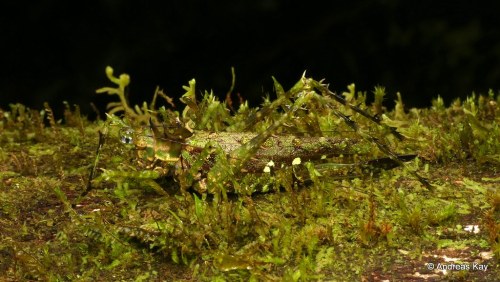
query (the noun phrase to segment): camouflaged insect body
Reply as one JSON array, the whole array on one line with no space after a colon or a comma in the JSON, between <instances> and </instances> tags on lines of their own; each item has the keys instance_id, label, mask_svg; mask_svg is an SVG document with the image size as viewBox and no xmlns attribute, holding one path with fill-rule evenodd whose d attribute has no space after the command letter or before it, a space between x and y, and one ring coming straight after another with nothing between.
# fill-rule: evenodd
<instances>
[{"instance_id":1,"label":"camouflaged insect body","mask_svg":"<svg viewBox=\"0 0 500 282\"><path fill-rule=\"evenodd\" d=\"M352 116L367 118L381 134L391 134L401 141L402 136L393 128L383 124L379 118L351 104L347 99L354 96L354 89L344 98L328 90L327 85L309 78L303 77L287 92L275 81L277 99L265 103L261 109L250 108L245 104L234 114L211 93L206 93L201 101L196 100L195 81L191 81L186 93L180 100L187 105L179 118L179 113L163 108L157 111L144 105L142 110L137 107L134 112L122 98L120 108L126 109L126 120L141 126L131 126L116 116L108 115L111 122L120 127L122 143L134 143L138 163L146 170L154 170L164 176L173 176L182 189L193 188L199 192L217 193L221 191L250 194L256 191L295 186L297 180L315 179L322 174L356 177L374 174L369 169L378 167L390 169L399 166L405 167L404 162L413 159L415 155L400 155L395 153L385 141L385 136L375 136L355 121ZM410 171L424 186L429 184L415 172ZM324 128L334 128L338 134L325 134ZM363 155L372 156L372 160L362 159ZM120 89L112 94L124 95Z\"/></svg>"},{"instance_id":2,"label":"camouflaged insect body","mask_svg":"<svg viewBox=\"0 0 500 282\"><path fill-rule=\"evenodd\" d=\"M151 164L150 168L163 168L166 175L168 169L174 170L178 179L195 176L190 184L198 185L194 182L203 181L207 177L207 173L212 169L216 161L215 147L211 151L207 146L220 146L221 151L230 161L232 152L254 139L258 135L254 133L208 132L196 132L190 137L183 140L172 140L165 138L158 138L139 136L136 145L138 159L146 160ZM338 137L299 137L291 135L273 135L266 140L252 157L248 159L240 171L235 173L260 175L265 174L272 174L277 170L292 166L294 160L299 159L303 162L320 162L336 158L343 159L361 152L362 148L357 140ZM204 192L205 188L197 187Z\"/></svg>"}]
</instances>

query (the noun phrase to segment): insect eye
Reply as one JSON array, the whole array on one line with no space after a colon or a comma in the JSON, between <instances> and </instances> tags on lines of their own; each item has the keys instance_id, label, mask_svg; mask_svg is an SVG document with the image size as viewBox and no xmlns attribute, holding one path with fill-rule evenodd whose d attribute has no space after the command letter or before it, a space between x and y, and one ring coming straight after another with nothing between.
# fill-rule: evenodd
<instances>
[{"instance_id":1,"label":"insect eye","mask_svg":"<svg viewBox=\"0 0 500 282\"><path fill-rule=\"evenodd\" d=\"M133 143L133 130L129 128L124 129L120 130L120 138L121 142L125 144L129 144Z\"/></svg>"},{"instance_id":2,"label":"insect eye","mask_svg":"<svg viewBox=\"0 0 500 282\"><path fill-rule=\"evenodd\" d=\"M131 144L133 140L134 139L130 136L122 136L121 138L121 142L125 144Z\"/></svg>"}]
</instances>

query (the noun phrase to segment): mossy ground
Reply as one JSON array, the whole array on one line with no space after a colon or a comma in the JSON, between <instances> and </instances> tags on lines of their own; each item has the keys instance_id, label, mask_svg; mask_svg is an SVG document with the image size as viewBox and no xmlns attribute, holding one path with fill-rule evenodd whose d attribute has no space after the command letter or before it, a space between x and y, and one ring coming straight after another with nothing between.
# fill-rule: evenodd
<instances>
[{"instance_id":1,"label":"mossy ground","mask_svg":"<svg viewBox=\"0 0 500 282\"><path fill-rule=\"evenodd\" d=\"M500 134L500 101L491 92L489 96L473 97L446 107L438 98L430 109L415 109L405 112L400 108L386 113L405 135L415 137L401 144L418 154L420 158L408 164L433 183L434 189L430 192L405 170L398 168L373 178L325 182L323 186L297 187L292 190L246 196L233 195L223 200L184 191L169 191L167 182L161 184L169 195L160 195L139 180L103 183L76 205L71 206L86 187L90 168L94 162L99 130L103 122L89 122L76 111L68 110L61 124L54 120L47 108L43 113L15 105L0 116L0 280L99 281L267 280L301 281L310 280L353 281L358 280L434 280L493 281L500 276ZM132 152L117 140L109 138L102 150L99 168L112 169L135 165ZM428 269L426 263L471 265L469 271L437 271ZM473 262L488 266L486 271L472 270Z\"/></svg>"}]
</instances>

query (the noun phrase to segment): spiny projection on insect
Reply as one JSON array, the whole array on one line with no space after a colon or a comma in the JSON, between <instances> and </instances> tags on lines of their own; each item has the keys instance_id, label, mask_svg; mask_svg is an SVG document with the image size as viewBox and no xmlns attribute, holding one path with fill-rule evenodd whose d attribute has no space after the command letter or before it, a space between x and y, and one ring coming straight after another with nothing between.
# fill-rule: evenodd
<instances>
[{"instance_id":1,"label":"spiny projection on insect","mask_svg":"<svg viewBox=\"0 0 500 282\"><path fill-rule=\"evenodd\" d=\"M303 76L288 92L273 78L277 98L272 101L265 99L261 109L249 107L245 102L234 112L224 103L219 102L212 93L205 93L201 101L197 101L194 78L184 88L186 92L179 101L186 105L182 113L163 107L155 109L156 97L163 97L173 109L173 100L157 89L151 103L130 108L125 97L125 89L131 80L125 73L115 78L112 67L107 67L106 74L117 87L103 87L96 92L119 96L120 101L108 105L108 124L100 134L98 150L85 195L92 187L92 183L108 179L119 181L136 178L148 183L160 193L169 188L161 187L152 180L164 177L172 177L182 189L192 189L201 193L221 193L233 192L243 194L280 189L291 189L301 182L317 183L324 180L371 177L382 171L401 166L427 188L433 187L416 172L409 169L405 163L417 157L414 153L398 154L391 149L390 142L403 142L404 137L394 128L383 123L378 115L373 115L351 102L355 95L353 86L350 93L344 93L344 97L329 90L327 84ZM100 176L93 180L98 165L99 153L109 132L109 127L118 128L118 135L123 143L132 144L136 153L136 165L132 171L126 172L102 169ZM123 118L116 116L116 112L123 112ZM356 119L364 119L368 122L359 123Z\"/></svg>"}]
</instances>

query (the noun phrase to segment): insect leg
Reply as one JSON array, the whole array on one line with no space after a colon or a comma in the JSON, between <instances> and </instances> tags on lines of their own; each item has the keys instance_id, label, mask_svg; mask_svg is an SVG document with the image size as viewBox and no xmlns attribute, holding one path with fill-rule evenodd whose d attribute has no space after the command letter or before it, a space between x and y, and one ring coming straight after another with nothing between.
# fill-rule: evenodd
<instances>
[{"instance_id":1,"label":"insect leg","mask_svg":"<svg viewBox=\"0 0 500 282\"><path fill-rule=\"evenodd\" d=\"M432 190L433 186L424 178L414 171L408 168L404 162L404 160L391 150L387 145L382 143L376 138L367 133L363 132L350 118L339 111L335 110L336 109L331 108L333 113L340 118L345 121L346 124L350 127L358 134L365 139L375 144L378 148L397 164L404 168L408 171L424 185L427 189Z\"/></svg>"},{"instance_id":2,"label":"insect leg","mask_svg":"<svg viewBox=\"0 0 500 282\"><path fill-rule=\"evenodd\" d=\"M329 90L328 87L321 83L316 81L312 81L314 87L320 91L326 97L331 97L336 101L348 107L355 112L360 114L371 121L378 125L383 126L389 129L392 134L400 141L404 140L404 136L398 132L396 128L385 125L380 122L380 118L378 116L374 116L357 106L351 104L341 96Z\"/></svg>"}]
</instances>

